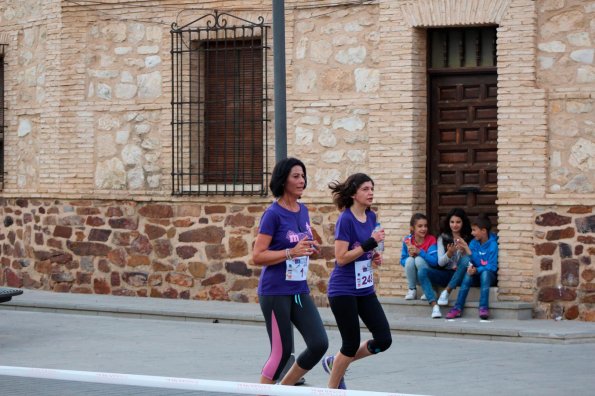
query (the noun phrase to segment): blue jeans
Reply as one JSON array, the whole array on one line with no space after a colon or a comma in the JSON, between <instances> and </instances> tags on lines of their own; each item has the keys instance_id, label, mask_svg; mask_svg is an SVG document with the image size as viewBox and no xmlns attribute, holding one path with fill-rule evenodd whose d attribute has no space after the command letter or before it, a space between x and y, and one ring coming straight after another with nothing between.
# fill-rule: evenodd
<instances>
[{"instance_id":1,"label":"blue jeans","mask_svg":"<svg viewBox=\"0 0 595 396\"><path fill-rule=\"evenodd\" d=\"M418 271L423 267L429 268L429 266L425 260L422 257L418 256L416 257L407 257L405 264L405 270L407 278L408 284L408 289L416 289L416 285L419 283L418 278Z\"/></svg>"},{"instance_id":2,"label":"blue jeans","mask_svg":"<svg viewBox=\"0 0 595 396\"><path fill-rule=\"evenodd\" d=\"M480 286L480 300L479 307L484 307L488 308L489 304L489 288L496 284L497 274L488 270L484 270L481 274L477 273L474 275L465 274L457 299L454 307L462 310L464 306L470 287L475 286Z\"/></svg>"},{"instance_id":3,"label":"blue jeans","mask_svg":"<svg viewBox=\"0 0 595 396\"><path fill-rule=\"evenodd\" d=\"M418 272L418 278L421 286L427 299L428 303L436 302L436 295L432 286L433 284L442 286L446 286L449 282L455 273L455 271L446 269L440 269L428 267L422 267Z\"/></svg>"},{"instance_id":4,"label":"blue jeans","mask_svg":"<svg viewBox=\"0 0 595 396\"><path fill-rule=\"evenodd\" d=\"M462 282L467 271L468 266L470 261L470 256L464 256L460 258L457 264L457 268L455 272L447 286L451 291L455 289L460 286Z\"/></svg>"}]
</instances>

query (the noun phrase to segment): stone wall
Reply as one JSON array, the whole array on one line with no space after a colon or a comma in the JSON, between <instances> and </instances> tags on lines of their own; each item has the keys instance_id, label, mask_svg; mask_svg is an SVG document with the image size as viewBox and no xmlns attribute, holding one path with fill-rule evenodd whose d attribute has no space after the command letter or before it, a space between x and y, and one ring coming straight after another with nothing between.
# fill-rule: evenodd
<instances>
[{"instance_id":1,"label":"stone wall","mask_svg":"<svg viewBox=\"0 0 595 396\"><path fill-rule=\"evenodd\" d=\"M573 0L549 0L540 2L538 9L539 26L538 45L538 84L548 91L549 157L550 155L548 191L552 194L595 194L595 125L594 113L595 105L595 1Z\"/></svg>"},{"instance_id":2,"label":"stone wall","mask_svg":"<svg viewBox=\"0 0 595 396\"><path fill-rule=\"evenodd\" d=\"M0 232L1 256L0 285L64 292L105 294L149 297L255 302L260 267L252 265L251 252L260 216L268 203L237 205L168 203L144 203L129 201L66 201L39 199L3 199L0 211L4 226ZM326 286L334 255L333 241L335 208L331 206L309 207L315 237L322 244L321 254L311 262L309 280L314 298L319 305L326 305Z\"/></svg>"},{"instance_id":3,"label":"stone wall","mask_svg":"<svg viewBox=\"0 0 595 396\"><path fill-rule=\"evenodd\" d=\"M594 207L578 206L571 207L545 207L537 208L535 220L535 251L536 259L535 263L538 275L536 282L538 294L536 312L539 318L551 318L578 319L595 322L595 217L593 213Z\"/></svg>"},{"instance_id":4,"label":"stone wall","mask_svg":"<svg viewBox=\"0 0 595 396\"><path fill-rule=\"evenodd\" d=\"M5 61L6 107L4 217L13 216L14 224L3 228L3 281L48 289L97 292L94 285L107 285L100 292L206 298L212 293L232 299L254 301L251 291L259 269L249 266L249 252L240 255L229 242L251 245L257 225L226 226L226 219L241 215L255 222L267 201L259 197L171 197L171 76L169 31L172 21L182 25L218 9L248 20L272 21L271 1L251 0L159 0L147 8L134 1L114 0L106 4L80 4L55 0L8 0L0 3L0 37L7 42ZM334 0L309 1L286 0L286 26L288 154L302 158L308 167L309 187L304 200L320 219L315 225L327 250L331 248L332 225L338 214L331 207L327 183L361 170L375 178L378 213L387 233L386 264L379 270L381 295L402 296L406 287L399 260L400 242L413 212L427 210L427 111L426 28L497 25L498 109L498 197L500 249L499 299L537 301L536 277L544 275L535 260L535 212L547 207L562 215L568 207L590 206L595 199L593 121L595 0L457 0L451 8L442 0L381 0L371 3L338 5ZM213 226L219 230L225 253L215 249L213 242L178 240L183 233ZM139 211L156 203L172 209L169 218L147 217ZM322 282L330 267L322 259L312 281L317 296L322 295ZM126 253L120 264L112 263L107 255L84 255L86 249ZM165 235L151 239L146 228L166 228ZM275 135L268 131L271 168ZM54 236L56 226L72 228L67 232ZM56 257L66 263L52 262L53 250L60 252ZM206 208L219 207L220 212L206 213ZM111 272L120 283L111 285ZM78 271L84 283L77 284Z\"/></svg>"}]
</instances>

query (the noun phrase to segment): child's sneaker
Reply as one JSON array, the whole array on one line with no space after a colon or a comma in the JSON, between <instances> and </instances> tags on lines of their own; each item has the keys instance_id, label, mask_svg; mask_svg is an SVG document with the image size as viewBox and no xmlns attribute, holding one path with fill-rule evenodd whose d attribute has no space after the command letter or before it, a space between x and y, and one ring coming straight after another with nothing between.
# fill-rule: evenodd
<instances>
[{"instance_id":1,"label":"child's sneaker","mask_svg":"<svg viewBox=\"0 0 595 396\"><path fill-rule=\"evenodd\" d=\"M487 320L489 317L489 309L486 307L480 307L479 310L479 315L480 319L485 320Z\"/></svg>"},{"instance_id":2,"label":"child's sneaker","mask_svg":"<svg viewBox=\"0 0 595 396\"><path fill-rule=\"evenodd\" d=\"M461 317L462 311L462 310L456 307L454 307L447 313L446 318L448 319L452 319Z\"/></svg>"},{"instance_id":3,"label":"child's sneaker","mask_svg":"<svg viewBox=\"0 0 595 396\"><path fill-rule=\"evenodd\" d=\"M334 356L330 355L331 356L327 356L322 359L322 364L324 371L330 375L331 374L334 360ZM346 385L344 379L344 377L342 377L337 388L340 389L346 390Z\"/></svg>"},{"instance_id":4,"label":"child's sneaker","mask_svg":"<svg viewBox=\"0 0 595 396\"><path fill-rule=\"evenodd\" d=\"M421 298L420 296L420 300L427 301L427 298L425 294L422 294Z\"/></svg>"},{"instance_id":5,"label":"child's sneaker","mask_svg":"<svg viewBox=\"0 0 595 396\"><path fill-rule=\"evenodd\" d=\"M438 305L443 306L447 306L449 301L449 294L447 290L445 288L441 293L437 302Z\"/></svg>"},{"instance_id":6,"label":"child's sneaker","mask_svg":"<svg viewBox=\"0 0 595 396\"><path fill-rule=\"evenodd\" d=\"M412 300L416 299L417 296L416 289L408 289L407 293L405 297L406 300Z\"/></svg>"},{"instance_id":7,"label":"child's sneaker","mask_svg":"<svg viewBox=\"0 0 595 396\"><path fill-rule=\"evenodd\" d=\"M434 318L440 318L442 317L439 305L437 305L437 304L433 306L432 311L431 317Z\"/></svg>"}]
</instances>

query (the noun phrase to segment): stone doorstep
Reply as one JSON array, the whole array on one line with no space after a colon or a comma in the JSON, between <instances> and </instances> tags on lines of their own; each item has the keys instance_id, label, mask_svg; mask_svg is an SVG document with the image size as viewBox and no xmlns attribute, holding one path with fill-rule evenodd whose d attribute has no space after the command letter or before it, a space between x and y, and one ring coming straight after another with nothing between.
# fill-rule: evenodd
<instances>
[{"instance_id":1,"label":"stone doorstep","mask_svg":"<svg viewBox=\"0 0 595 396\"><path fill-rule=\"evenodd\" d=\"M533 305L525 302L518 302L498 301L497 296L497 286L490 288L490 302L489 306L491 319L502 319L525 320L532 319L533 315ZM431 309L427 301L419 299L413 300L405 300L404 298L386 297L380 297L379 299L383 305L385 312L410 317L430 317L431 313ZM477 318L479 305L479 288L471 287L467 300L463 310L462 318ZM449 305L441 307L443 319L455 303L459 288L458 288L449 296ZM435 288L437 298L443 288ZM421 297L423 291L418 287L418 296Z\"/></svg>"}]
</instances>

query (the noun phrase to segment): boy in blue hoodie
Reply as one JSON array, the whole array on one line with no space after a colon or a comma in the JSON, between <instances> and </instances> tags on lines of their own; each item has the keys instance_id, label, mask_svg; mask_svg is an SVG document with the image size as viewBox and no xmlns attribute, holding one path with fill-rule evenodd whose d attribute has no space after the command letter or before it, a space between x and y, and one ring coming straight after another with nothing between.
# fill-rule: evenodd
<instances>
[{"instance_id":1,"label":"boy in blue hoodie","mask_svg":"<svg viewBox=\"0 0 595 396\"><path fill-rule=\"evenodd\" d=\"M482 214L477 217L472 223L472 234L474 238L467 246L462 238L459 242L471 258L470 263L460 288L456 302L454 306L448 313L446 317L449 319L460 317L470 288L472 286L480 286L479 317L484 320L489 319L489 288L496 284L498 265L498 237L494 234L490 232L491 227L491 223L488 217Z\"/></svg>"}]
</instances>

